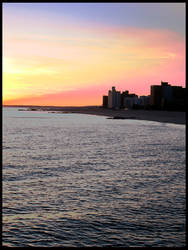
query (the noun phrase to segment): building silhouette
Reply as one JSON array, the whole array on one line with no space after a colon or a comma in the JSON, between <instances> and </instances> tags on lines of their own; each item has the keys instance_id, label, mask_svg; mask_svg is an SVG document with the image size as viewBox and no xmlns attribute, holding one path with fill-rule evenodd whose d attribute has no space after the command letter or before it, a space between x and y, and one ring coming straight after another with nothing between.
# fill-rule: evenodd
<instances>
[{"instance_id":1,"label":"building silhouette","mask_svg":"<svg viewBox=\"0 0 188 250\"><path fill-rule=\"evenodd\" d=\"M113 85L112 90L109 90L108 93L108 108L116 108L116 109L120 108L121 104L121 96L120 91L116 91L115 87Z\"/></svg>"},{"instance_id":2,"label":"building silhouette","mask_svg":"<svg viewBox=\"0 0 188 250\"><path fill-rule=\"evenodd\" d=\"M139 105L144 108L149 106L150 104L150 95L146 96L140 96L138 103L138 105Z\"/></svg>"},{"instance_id":3,"label":"building silhouette","mask_svg":"<svg viewBox=\"0 0 188 250\"><path fill-rule=\"evenodd\" d=\"M148 96L142 96L138 97L136 94L132 93L130 94L128 90L125 91L121 93L120 91L116 91L115 86L113 86L111 90L108 91L108 96L104 95L103 98L103 107L107 108L116 109L124 108L147 109L172 110L177 110L184 111L185 109L186 89L181 86L172 86L166 82L161 81L161 85L151 85L150 88L150 95Z\"/></svg>"},{"instance_id":4,"label":"building silhouette","mask_svg":"<svg viewBox=\"0 0 188 250\"><path fill-rule=\"evenodd\" d=\"M185 94L186 96L185 88L184 88L180 86L172 86L166 82L161 81L161 85L152 85L151 88L151 92L150 105L155 109L177 110L183 110L185 107Z\"/></svg>"},{"instance_id":5,"label":"building silhouette","mask_svg":"<svg viewBox=\"0 0 188 250\"><path fill-rule=\"evenodd\" d=\"M104 94L103 99L103 107L107 108L108 106L108 96L105 96Z\"/></svg>"},{"instance_id":6,"label":"building silhouette","mask_svg":"<svg viewBox=\"0 0 188 250\"><path fill-rule=\"evenodd\" d=\"M129 94L129 91L125 90L127 91L125 91L121 94L122 102L122 108L133 108L133 106L138 104L138 96L135 94Z\"/></svg>"}]
</instances>

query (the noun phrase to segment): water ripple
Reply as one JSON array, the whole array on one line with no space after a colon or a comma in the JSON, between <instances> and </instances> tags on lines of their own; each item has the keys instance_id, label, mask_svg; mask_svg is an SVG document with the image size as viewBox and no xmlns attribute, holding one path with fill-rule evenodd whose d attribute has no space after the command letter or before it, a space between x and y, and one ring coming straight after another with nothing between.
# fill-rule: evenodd
<instances>
[{"instance_id":1,"label":"water ripple","mask_svg":"<svg viewBox=\"0 0 188 250\"><path fill-rule=\"evenodd\" d=\"M35 113L25 114L10 108L4 119L3 130L3 245L11 247L98 247L180 247L185 246L185 131L183 126L173 126L143 121L127 120L113 122L103 117L69 114L63 117L56 114L41 113L39 118ZM15 119L14 117L25 117L33 119Z\"/></svg>"}]
</instances>

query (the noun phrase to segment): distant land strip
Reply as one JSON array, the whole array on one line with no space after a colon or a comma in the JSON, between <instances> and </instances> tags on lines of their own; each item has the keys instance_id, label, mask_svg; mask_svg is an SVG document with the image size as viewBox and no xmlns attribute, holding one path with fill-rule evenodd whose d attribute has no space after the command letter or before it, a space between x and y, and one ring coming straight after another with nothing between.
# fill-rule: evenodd
<instances>
[{"instance_id":1,"label":"distant land strip","mask_svg":"<svg viewBox=\"0 0 188 250\"><path fill-rule=\"evenodd\" d=\"M93 115L97 115L106 116L107 118L122 119L131 119L144 120L161 122L179 124L186 124L186 117L185 112L175 111L170 111L148 110L133 110L135 109L121 110L122 109L117 110L104 108L100 106L89 106L75 107L71 107L65 106L67 107L53 106L46 106L18 105L12 105L10 106L6 105L2 106L5 107L12 107L29 108L26 110L31 111L42 111L66 113L77 113Z\"/></svg>"}]
</instances>

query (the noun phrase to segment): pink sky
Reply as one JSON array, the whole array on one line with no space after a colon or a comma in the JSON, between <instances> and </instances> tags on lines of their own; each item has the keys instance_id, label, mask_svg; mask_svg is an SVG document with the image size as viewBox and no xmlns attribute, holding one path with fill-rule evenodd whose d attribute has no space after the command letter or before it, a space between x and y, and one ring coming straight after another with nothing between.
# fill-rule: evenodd
<instances>
[{"instance_id":1,"label":"pink sky","mask_svg":"<svg viewBox=\"0 0 188 250\"><path fill-rule=\"evenodd\" d=\"M98 10L86 8L83 17L82 12L83 8L80 8L80 17L78 10L73 13L72 6L64 12L58 12L58 3L54 8L36 8L35 3L31 6L25 5L4 4L3 13L3 104L28 105L53 105L63 106L102 105L102 95L106 95L113 85L120 91L128 90L139 95L150 95L150 85L158 84L162 81L167 81L172 85L179 85L185 87L185 36L175 27L169 27L164 21L174 17L181 18L180 13L174 10L166 14L166 19L163 20L165 27L157 26L151 18L151 26L147 25L145 18L148 12L143 12L138 19L136 24L126 24L135 21L127 14L127 20L120 8L116 10L117 17L106 20L108 13L104 16L98 16L98 19L91 19L93 12ZM122 19L122 23L117 24L118 12ZM153 20L157 14L153 8ZM137 7L138 13L141 9Z\"/></svg>"}]
</instances>

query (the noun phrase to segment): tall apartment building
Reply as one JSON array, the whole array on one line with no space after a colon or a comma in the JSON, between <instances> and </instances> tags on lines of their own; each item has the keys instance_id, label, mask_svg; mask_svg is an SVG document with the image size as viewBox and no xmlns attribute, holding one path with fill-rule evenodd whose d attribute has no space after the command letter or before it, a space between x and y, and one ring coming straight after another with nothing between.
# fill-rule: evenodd
<instances>
[{"instance_id":1,"label":"tall apartment building","mask_svg":"<svg viewBox=\"0 0 188 250\"><path fill-rule=\"evenodd\" d=\"M103 107L107 108L108 106L108 96L103 96Z\"/></svg>"},{"instance_id":2,"label":"tall apartment building","mask_svg":"<svg viewBox=\"0 0 188 250\"><path fill-rule=\"evenodd\" d=\"M162 95L162 90L160 85L151 85L151 89L150 94L151 98L150 96L150 104L152 105L159 106L161 105Z\"/></svg>"},{"instance_id":3,"label":"tall apartment building","mask_svg":"<svg viewBox=\"0 0 188 250\"><path fill-rule=\"evenodd\" d=\"M150 104L158 108L168 108L174 106L182 106L182 108L185 104L185 88L183 88L180 86L172 86L166 82L161 81L161 85L152 85L151 88L151 93Z\"/></svg>"},{"instance_id":4,"label":"tall apartment building","mask_svg":"<svg viewBox=\"0 0 188 250\"><path fill-rule=\"evenodd\" d=\"M116 91L114 86L113 85L112 90L109 90L108 95L108 108L120 108L121 104L121 95L119 91Z\"/></svg>"}]
</instances>

